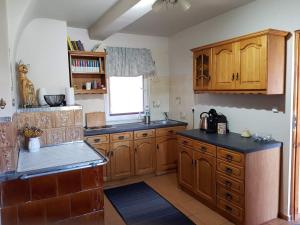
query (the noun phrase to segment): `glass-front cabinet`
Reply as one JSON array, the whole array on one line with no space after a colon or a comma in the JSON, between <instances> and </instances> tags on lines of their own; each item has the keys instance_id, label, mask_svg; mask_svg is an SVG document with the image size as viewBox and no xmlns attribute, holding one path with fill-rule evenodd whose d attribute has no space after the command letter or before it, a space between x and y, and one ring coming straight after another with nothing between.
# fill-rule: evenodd
<instances>
[{"instance_id":1,"label":"glass-front cabinet","mask_svg":"<svg viewBox=\"0 0 300 225\"><path fill-rule=\"evenodd\" d=\"M193 61L193 74L194 78L193 81L193 85L194 91L203 91L211 89L212 85L211 78L211 56L212 54L211 49L202 49L204 50L199 50L194 52Z\"/></svg>"}]
</instances>

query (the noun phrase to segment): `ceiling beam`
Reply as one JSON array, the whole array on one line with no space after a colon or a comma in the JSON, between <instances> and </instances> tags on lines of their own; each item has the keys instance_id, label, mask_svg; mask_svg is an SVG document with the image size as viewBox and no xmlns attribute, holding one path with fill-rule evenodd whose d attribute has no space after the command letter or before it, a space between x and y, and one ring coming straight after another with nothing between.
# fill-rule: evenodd
<instances>
[{"instance_id":1,"label":"ceiling beam","mask_svg":"<svg viewBox=\"0 0 300 225\"><path fill-rule=\"evenodd\" d=\"M152 5L155 0L121 0L116 4L108 11L96 22L88 29L90 38L98 40L104 40L113 34L118 32L135 21L140 18L147 13L152 10Z\"/></svg>"}]
</instances>

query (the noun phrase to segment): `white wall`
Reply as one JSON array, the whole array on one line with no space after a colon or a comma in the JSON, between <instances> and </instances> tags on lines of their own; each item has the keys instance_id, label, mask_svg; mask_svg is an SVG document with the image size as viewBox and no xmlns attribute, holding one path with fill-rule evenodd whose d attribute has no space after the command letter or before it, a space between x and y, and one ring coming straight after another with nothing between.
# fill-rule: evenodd
<instances>
[{"instance_id":1,"label":"white wall","mask_svg":"<svg viewBox=\"0 0 300 225\"><path fill-rule=\"evenodd\" d=\"M129 34L117 33L102 42L103 46L125 47L140 48L147 48L151 50L153 58L156 64L158 75L155 79L151 80L150 89L150 104L152 116L152 119L163 119L162 112L169 111L169 72L168 43L168 39L163 37L159 37L138 35ZM84 106L84 112L105 111L105 103L103 95L86 95L84 96L76 96L76 102ZM68 27L68 34L72 40L81 40L85 46L86 50L90 50L98 43L101 41L94 40L90 40L87 30L85 29L74 28ZM159 101L161 105L160 108L153 108L152 101Z\"/></svg>"},{"instance_id":2,"label":"white wall","mask_svg":"<svg viewBox=\"0 0 300 225\"><path fill-rule=\"evenodd\" d=\"M286 84L286 94L281 96L241 95L217 94L204 94L194 95L192 91L192 54L189 49L199 46L219 41L268 28L280 29L292 32L300 28L300 16L299 11L300 5L300 1L296 0L258 0L247 5L233 10L178 33L170 38L170 48L169 52L170 60L171 87L170 102L170 108L172 117L176 119L184 118L186 115L186 120L191 123L192 119L191 109L195 106L196 114L196 127L198 127L200 112L213 108L220 112L224 113L228 118L231 132L240 132L245 129L250 129L252 133L271 134L276 139L284 142L283 155L283 165L281 211L289 215L290 177L291 133L292 95L293 89L294 64L293 57L294 38L290 38L288 42L287 51ZM281 111L275 114L270 110L275 106ZM181 104L177 101L178 97L181 98Z\"/></svg>"},{"instance_id":3,"label":"white wall","mask_svg":"<svg viewBox=\"0 0 300 225\"><path fill-rule=\"evenodd\" d=\"M49 19L33 19L24 30L21 36L17 51L17 63L20 59L26 64L30 64L28 77L34 84L36 89L41 88L46 88L48 94L64 94L65 88L69 86L67 44L66 46L67 41L66 37L67 29L66 22Z\"/></svg>"},{"instance_id":4,"label":"white wall","mask_svg":"<svg viewBox=\"0 0 300 225\"><path fill-rule=\"evenodd\" d=\"M0 110L0 117L9 117L12 115L12 111L11 82L10 66L9 61L9 53L8 32L7 16L6 9L6 1L4 0L0 0L0 54L0 99L3 98L6 102L7 104L4 110Z\"/></svg>"}]
</instances>

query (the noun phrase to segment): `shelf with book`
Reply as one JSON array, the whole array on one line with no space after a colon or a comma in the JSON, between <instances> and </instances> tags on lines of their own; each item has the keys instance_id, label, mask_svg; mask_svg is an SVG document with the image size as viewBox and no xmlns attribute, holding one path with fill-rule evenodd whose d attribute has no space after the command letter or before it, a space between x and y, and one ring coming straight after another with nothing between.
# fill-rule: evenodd
<instances>
[{"instance_id":1,"label":"shelf with book","mask_svg":"<svg viewBox=\"0 0 300 225\"><path fill-rule=\"evenodd\" d=\"M69 51L69 61L70 83L71 87L74 87L75 94L107 94L107 83L105 69L105 64L106 52L95 52L73 51Z\"/></svg>"}]
</instances>

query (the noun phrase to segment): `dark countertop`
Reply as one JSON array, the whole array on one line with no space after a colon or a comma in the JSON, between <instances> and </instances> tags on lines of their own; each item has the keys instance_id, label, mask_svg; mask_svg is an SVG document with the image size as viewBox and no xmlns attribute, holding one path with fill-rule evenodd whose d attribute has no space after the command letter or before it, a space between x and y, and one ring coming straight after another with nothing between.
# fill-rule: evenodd
<instances>
[{"instance_id":1,"label":"dark countertop","mask_svg":"<svg viewBox=\"0 0 300 225\"><path fill-rule=\"evenodd\" d=\"M211 134L205 132L198 129L193 129L195 130L189 130L178 132L178 134L189 138L201 141L221 147L227 148L238 152L245 153L249 153L257 151L269 149L277 147L282 147L282 142L275 141L265 142L257 142L252 138L244 138L240 136L242 135L235 133L229 133L225 135Z\"/></svg>"},{"instance_id":2,"label":"dark countertop","mask_svg":"<svg viewBox=\"0 0 300 225\"><path fill-rule=\"evenodd\" d=\"M21 149L19 153L18 164L17 170L7 173L0 175L0 182L5 181L17 179L26 179L64 172L81 169L105 165L109 160L87 143L82 141L77 142L73 142L50 146L42 147L39 152L32 153L27 150Z\"/></svg>"},{"instance_id":3,"label":"dark countertop","mask_svg":"<svg viewBox=\"0 0 300 225\"><path fill-rule=\"evenodd\" d=\"M187 126L187 123L179 121L171 120L166 121L160 120L158 121L153 121L149 124L146 124L142 122L132 123L122 124L118 124L112 125L112 127L111 128L97 129L85 129L84 132L84 136L91 136L105 134L110 134L115 133L132 131L143 130L161 128L167 127L182 126Z\"/></svg>"}]
</instances>

